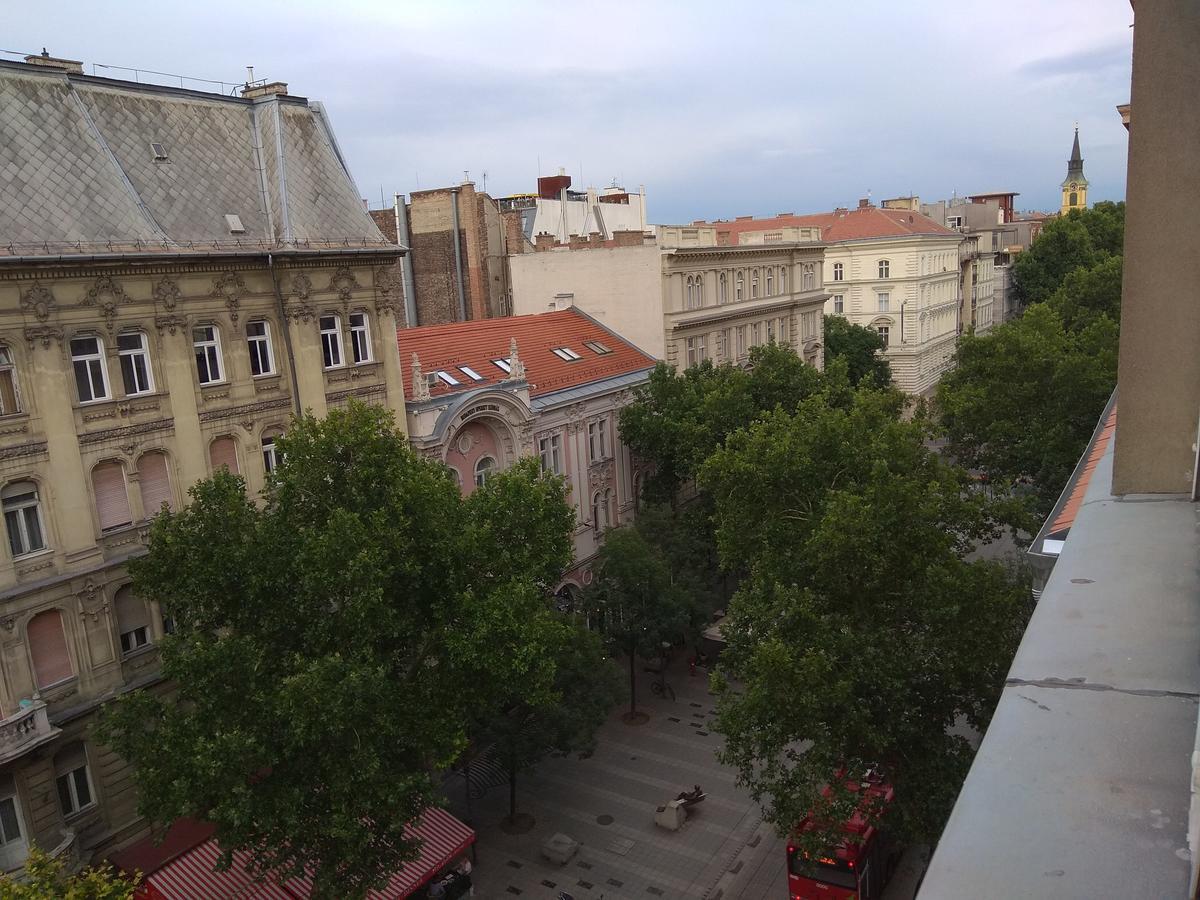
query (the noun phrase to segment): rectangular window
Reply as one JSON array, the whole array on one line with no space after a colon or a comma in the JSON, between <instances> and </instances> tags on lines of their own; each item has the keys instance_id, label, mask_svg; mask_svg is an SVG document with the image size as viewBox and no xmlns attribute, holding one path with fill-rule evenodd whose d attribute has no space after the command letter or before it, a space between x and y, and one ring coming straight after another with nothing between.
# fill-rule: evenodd
<instances>
[{"instance_id":1,"label":"rectangular window","mask_svg":"<svg viewBox=\"0 0 1200 900\"><path fill-rule=\"evenodd\" d=\"M608 458L607 420L601 419L588 424L589 442L589 457L591 462L597 462Z\"/></svg>"},{"instance_id":2,"label":"rectangular window","mask_svg":"<svg viewBox=\"0 0 1200 900\"><path fill-rule=\"evenodd\" d=\"M103 345L99 337L81 337L70 340L70 346L74 373L80 402L84 403L107 399L109 395L106 368L103 356Z\"/></svg>"},{"instance_id":3,"label":"rectangular window","mask_svg":"<svg viewBox=\"0 0 1200 900\"><path fill-rule=\"evenodd\" d=\"M5 346L0 345L0 415L10 415L20 412L20 406L15 369L9 349Z\"/></svg>"},{"instance_id":4,"label":"rectangular window","mask_svg":"<svg viewBox=\"0 0 1200 900\"><path fill-rule=\"evenodd\" d=\"M216 326L208 325L193 328L193 340L199 384L204 385L216 383L223 381L222 366L222 360L219 339L219 333Z\"/></svg>"},{"instance_id":5,"label":"rectangular window","mask_svg":"<svg viewBox=\"0 0 1200 900\"><path fill-rule=\"evenodd\" d=\"M840 315L844 313L844 295L840 294L837 294L832 296L833 306L833 312Z\"/></svg>"},{"instance_id":6,"label":"rectangular window","mask_svg":"<svg viewBox=\"0 0 1200 900\"><path fill-rule=\"evenodd\" d=\"M327 315L319 318L319 325L322 347L324 368L329 369L343 366L342 345L342 338L340 317L336 315Z\"/></svg>"},{"instance_id":7,"label":"rectangular window","mask_svg":"<svg viewBox=\"0 0 1200 900\"><path fill-rule=\"evenodd\" d=\"M247 323L246 330L247 339L250 355L251 370L253 376L271 375L275 373L272 344L268 322L259 320Z\"/></svg>"},{"instance_id":8,"label":"rectangular window","mask_svg":"<svg viewBox=\"0 0 1200 900\"><path fill-rule=\"evenodd\" d=\"M117 340L120 365L125 395L130 396L153 392L153 385L146 336L139 332L119 334Z\"/></svg>"},{"instance_id":9,"label":"rectangular window","mask_svg":"<svg viewBox=\"0 0 1200 900\"><path fill-rule=\"evenodd\" d=\"M878 312L883 313L889 312L890 298L890 294L885 292L877 293Z\"/></svg>"},{"instance_id":10,"label":"rectangular window","mask_svg":"<svg viewBox=\"0 0 1200 900\"><path fill-rule=\"evenodd\" d=\"M350 313L349 317L353 360L355 364L370 362L372 358L368 315L364 312Z\"/></svg>"},{"instance_id":11,"label":"rectangular window","mask_svg":"<svg viewBox=\"0 0 1200 900\"><path fill-rule=\"evenodd\" d=\"M559 434L554 434L539 438L539 454L541 465L543 471L558 474L563 474L561 455L561 438Z\"/></svg>"},{"instance_id":12,"label":"rectangular window","mask_svg":"<svg viewBox=\"0 0 1200 900\"><path fill-rule=\"evenodd\" d=\"M70 770L58 776L56 781L61 808L64 816L70 816L91 805L93 801L89 777L86 763L80 766Z\"/></svg>"}]
</instances>

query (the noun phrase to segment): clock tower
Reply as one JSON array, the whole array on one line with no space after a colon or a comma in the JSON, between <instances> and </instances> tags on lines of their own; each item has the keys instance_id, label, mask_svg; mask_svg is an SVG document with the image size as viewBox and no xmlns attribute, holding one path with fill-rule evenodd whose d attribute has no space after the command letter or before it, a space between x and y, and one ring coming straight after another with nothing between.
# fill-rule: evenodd
<instances>
[{"instance_id":1,"label":"clock tower","mask_svg":"<svg viewBox=\"0 0 1200 900\"><path fill-rule=\"evenodd\" d=\"M1083 160L1080 153L1078 130L1076 125L1072 152L1068 165L1067 178L1061 183L1062 197L1060 214L1065 215L1073 209L1085 209L1087 205L1087 193L1088 183L1083 173Z\"/></svg>"}]
</instances>

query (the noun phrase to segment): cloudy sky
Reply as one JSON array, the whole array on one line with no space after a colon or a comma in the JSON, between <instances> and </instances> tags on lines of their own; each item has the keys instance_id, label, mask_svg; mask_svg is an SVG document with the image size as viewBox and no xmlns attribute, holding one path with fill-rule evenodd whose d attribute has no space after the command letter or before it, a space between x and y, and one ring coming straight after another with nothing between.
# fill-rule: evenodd
<instances>
[{"instance_id":1,"label":"cloudy sky","mask_svg":"<svg viewBox=\"0 0 1200 900\"><path fill-rule=\"evenodd\" d=\"M705 0L607 0L603 3L331 0L169 2L62 0L54 3L20 3L7 11L3 50L37 50L94 63L241 82L250 64L258 76L288 82L291 92L324 102L363 196L378 207L380 195L443 186L470 177L496 195L534 190L536 176L565 167L577 185L645 185L651 221L810 212L913 192L928 200L989 190L1015 190L1021 209L1055 209L1077 120L1092 200L1124 198L1127 141L1114 105L1128 100L1132 12L1128 0L920 0L801 0L716 3ZM113 68L96 73L132 77Z\"/></svg>"}]
</instances>

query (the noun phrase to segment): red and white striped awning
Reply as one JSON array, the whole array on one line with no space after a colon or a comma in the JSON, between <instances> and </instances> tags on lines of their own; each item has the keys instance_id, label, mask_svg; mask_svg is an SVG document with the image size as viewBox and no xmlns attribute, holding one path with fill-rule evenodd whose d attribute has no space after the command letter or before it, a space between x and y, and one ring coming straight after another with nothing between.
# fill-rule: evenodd
<instances>
[{"instance_id":1,"label":"red and white striped awning","mask_svg":"<svg viewBox=\"0 0 1200 900\"><path fill-rule=\"evenodd\" d=\"M141 887L140 896L153 900L306 900L312 891L311 881L303 877L292 879L281 885L273 881L256 882L248 868L249 855L240 851L234 853L231 868L222 872L214 870L221 851L214 839L208 839L147 876ZM426 883L474 842L474 831L443 809L432 808L425 811L418 823L405 827L406 835L422 840L419 857L398 871L383 889L368 893L369 900L402 900Z\"/></svg>"}]
</instances>

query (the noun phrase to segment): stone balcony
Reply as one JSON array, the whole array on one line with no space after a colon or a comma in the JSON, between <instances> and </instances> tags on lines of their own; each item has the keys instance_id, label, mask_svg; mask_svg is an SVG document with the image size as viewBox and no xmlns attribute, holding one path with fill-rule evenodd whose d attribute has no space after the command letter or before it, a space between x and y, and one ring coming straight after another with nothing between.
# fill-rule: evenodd
<instances>
[{"instance_id":1,"label":"stone balcony","mask_svg":"<svg viewBox=\"0 0 1200 900\"><path fill-rule=\"evenodd\" d=\"M0 721L0 765L5 764L41 745L53 739L60 733L60 729L51 725L47 712L47 706L42 700L37 700L31 705Z\"/></svg>"}]
</instances>

